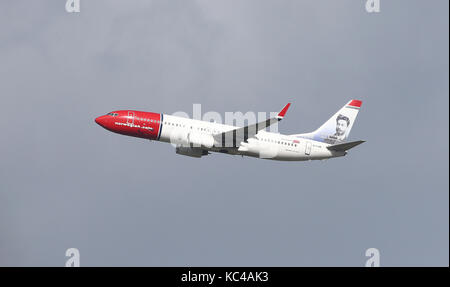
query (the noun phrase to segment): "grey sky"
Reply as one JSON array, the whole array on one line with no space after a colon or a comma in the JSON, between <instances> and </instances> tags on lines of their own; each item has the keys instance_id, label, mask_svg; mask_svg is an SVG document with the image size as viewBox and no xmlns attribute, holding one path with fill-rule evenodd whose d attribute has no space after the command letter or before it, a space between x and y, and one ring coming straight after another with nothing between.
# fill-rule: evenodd
<instances>
[{"instance_id":1,"label":"grey sky","mask_svg":"<svg viewBox=\"0 0 450 287\"><path fill-rule=\"evenodd\" d=\"M64 266L66 248L75 247L80 249L82 266L364 266L366 248L377 247L381 254L381 266L449 265L449 145L448 141L449 91L448 0L420 1L381 1L381 14L366 14L363 1L237 0L230 1L142 0L125 1L111 0L81 1L81 14L67 14L64 9L65 1L0 1L0 132L0 266ZM116 109L133 109L169 113L180 111L192 112L192 104L201 102L203 111L276 111L289 101L294 103L278 131L289 134L312 131L352 98L363 100L363 105L349 138L368 140L344 157L320 162L286 163L214 154L200 160L176 155L172 146L109 133L94 123L95 117Z\"/></svg>"}]
</instances>

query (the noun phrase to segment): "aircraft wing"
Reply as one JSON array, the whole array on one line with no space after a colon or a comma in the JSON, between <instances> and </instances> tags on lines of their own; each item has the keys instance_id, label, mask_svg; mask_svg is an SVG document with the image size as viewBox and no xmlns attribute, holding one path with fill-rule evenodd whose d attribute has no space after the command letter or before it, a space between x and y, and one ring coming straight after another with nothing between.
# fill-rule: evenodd
<instances>
[{"instance_id":1,"label":"aircraft wing","mask_svg":"<svg viewBox=\"0 0 450 287\"><path fill-rule=\"evenodd\" d=\"M283 119L290 105L290 102L278 113L277 117L270 118L264 121L254 124L239 128L234 129L226 132L213 135L215 141L215 145L221 147L236 147L242 142L246 142L248 138L252 138L261 130Z\"/></svg>"}]
</instances>

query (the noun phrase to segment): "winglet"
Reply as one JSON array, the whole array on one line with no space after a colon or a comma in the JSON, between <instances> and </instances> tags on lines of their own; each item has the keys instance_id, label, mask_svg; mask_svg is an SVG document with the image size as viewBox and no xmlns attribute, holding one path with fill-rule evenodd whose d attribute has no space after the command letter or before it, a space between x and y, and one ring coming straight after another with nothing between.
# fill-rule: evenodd
<instances>
[{"instance_id":1,"label":"winglet","mask_svg":"<svg viewBox=\"0 0 450 287\"><path fill-rule=\"evenodd\" d=\"M278 119L280 119L280 120L284 118L285 115L291 104L292 103L288 103L279 113L278 115Z\"/></svg>"}]
</instances>

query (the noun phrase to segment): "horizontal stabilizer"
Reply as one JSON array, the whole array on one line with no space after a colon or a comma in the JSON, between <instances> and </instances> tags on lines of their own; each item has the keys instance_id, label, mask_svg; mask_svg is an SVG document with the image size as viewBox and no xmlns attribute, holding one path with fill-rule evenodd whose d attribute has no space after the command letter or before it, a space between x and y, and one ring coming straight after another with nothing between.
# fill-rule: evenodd
<instances>
[{"instance_id":1,"label":"horizontal stabilizer","mask_svg":"<svg viewBox=\"0 0 450 287\"><path fill-rule=\"evenodd\" d=\"M357 141L349 142L333 145L326 147L330 150L337 151L346 151L352 148L365 142L366 141L361 140Z\"/></svg>"}]
</instances>

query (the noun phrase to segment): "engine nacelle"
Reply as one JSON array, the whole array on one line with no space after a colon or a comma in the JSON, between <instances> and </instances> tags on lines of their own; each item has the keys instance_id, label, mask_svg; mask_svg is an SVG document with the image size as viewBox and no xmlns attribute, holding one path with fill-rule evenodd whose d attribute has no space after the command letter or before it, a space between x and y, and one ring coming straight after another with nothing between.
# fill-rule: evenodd
<instances>
[{"instance_id":1,"label":"engine nacelle","mask_svg":"<svg viewBox=\"0 0 450 287\"><path fill-rule=\"evenodd\" d=\"M203 147L210 148L214 146L214 139L212 136L212 135L197 133L189 133L187 139L190 146L197 147Z\"/></svg>"},{"instance_id":2,"label":"engine nacelle","mask_svg":"<svg viewBox=\"0 0 450 287\"><path fill-rule=\"evenodd\" d=\"M195 147L199 148L202 147L206 148L210 148L214 146L214 139L212 135L193 132L189 133L181 130L180 131L172 133L170 140L171 143L177 146L190 147Z\"/></svg>"},{"instance_id":3,"label":"engine nacelle","mask_svg":"<svg viewBox=\"0 0 450 287\"><path fill-rule=\"evenodd\" d=\"M199 158L204 155L206 155L209 153L205 150L203 150L199 148L181 147L177 147L176 149L176 153L182 155L198 158Z\"/></svg>"}]
</instances>

